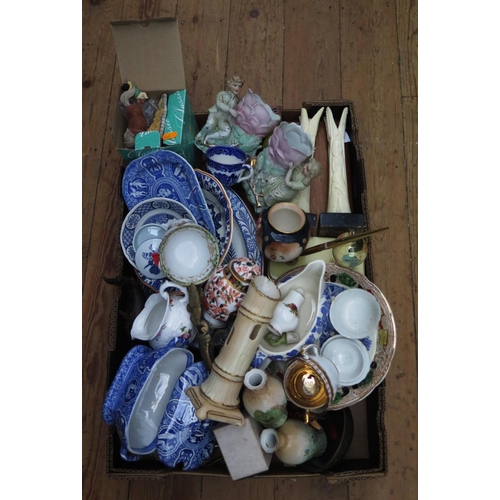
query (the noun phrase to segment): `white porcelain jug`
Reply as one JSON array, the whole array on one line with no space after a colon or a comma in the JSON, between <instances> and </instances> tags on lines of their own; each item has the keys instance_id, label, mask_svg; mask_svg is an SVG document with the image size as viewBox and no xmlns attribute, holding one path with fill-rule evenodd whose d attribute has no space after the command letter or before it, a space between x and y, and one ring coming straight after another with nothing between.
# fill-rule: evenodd
<instances>
[{"instance_id":1,"label":"white porcelain jug","mask_svg":"<svg viewBox=\"0 0 500 500\"><path fill-rule=\"evenodd\" d=\"M189 300L189 295L186 288L169 281L165 281L160 288L159 293L153 295L148 298L142 311L137 317L132 325L131 338L149 341L150 346L154 349L159 349L165 346L174 338L182 336L189 339L190 343L194 339L195 331L193 327L187 307ZM184 294L183 296L175 296L168 293L166 288L176 288Z\"/></svg>"}]
</instances>

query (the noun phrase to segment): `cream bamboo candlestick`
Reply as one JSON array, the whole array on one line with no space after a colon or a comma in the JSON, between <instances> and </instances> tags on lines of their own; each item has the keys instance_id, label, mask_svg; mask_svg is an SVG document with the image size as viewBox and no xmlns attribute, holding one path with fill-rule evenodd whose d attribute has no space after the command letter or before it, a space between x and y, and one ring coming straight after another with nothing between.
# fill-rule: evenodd
<instances>
[{"instance_id":1,"label":"cream bamboo candlestick","mask_svg":"<svg viewBox=\"0 0 500 500\"><path fill-rule=\"evenodd\" d=\"M271 320L275 309L281 299L281 294L275 283L264 276L256 276L252 281L240 306L232 328L219 354L213 363L212 370L208 378L201 386L189 388L186 392L196 410L196 417L201 420L209 419L232 424L243 425L244 421L243 415L239 409L239 394L243 385L244 377L249 368L256 351L263 337L268 331L267 327Z\"/></svg>"}]
</instances>

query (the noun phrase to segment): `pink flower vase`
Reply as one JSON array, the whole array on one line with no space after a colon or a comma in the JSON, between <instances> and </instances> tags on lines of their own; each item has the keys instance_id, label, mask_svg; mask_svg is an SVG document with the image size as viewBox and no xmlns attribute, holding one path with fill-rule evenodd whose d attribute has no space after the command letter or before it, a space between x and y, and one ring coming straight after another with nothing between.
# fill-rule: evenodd
<instances>
[{"instance_id":1,"label":"pink flower vase","mask_svg":"<svg viewBox=\"0 0 500 500\"><path fill-rule=\"evenodd\" d=\"M248 89L247 93L238 103L234 109L238 114L232 118L233 123L240 127L247 134L263 138L270 134L281 121L281 117L273 112L269 105L265 104L259 96Z\"/></svg>"}]
</instances>

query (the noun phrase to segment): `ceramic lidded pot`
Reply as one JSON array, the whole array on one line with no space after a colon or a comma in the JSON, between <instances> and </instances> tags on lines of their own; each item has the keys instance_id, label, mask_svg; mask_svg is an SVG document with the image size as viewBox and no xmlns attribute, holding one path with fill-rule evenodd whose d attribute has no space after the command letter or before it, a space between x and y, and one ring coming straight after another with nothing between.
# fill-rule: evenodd
<instances>
[{"instance_id":1,"label":"ceramic lidded pot","mask_svg":"<svg viewBox=\"0 0 500 500\"><path fill-rule=\"evenodd\" d=\"M288 414L287 409L287 399L281 382L276 376L268 375L265 371L258 369L251 369L245 374L244 381L245 388L242 394L242 401L245 408L249 415L267 428L277 428L284 424L287 419Z\"/></svg>"},{"instance_id":2,"label":"ceramic lidded pot","mask_svg":"<svg viewBox=\"0 0 500 500\"><path fill-rule=\"evenodd\" d=\"M318 430L307 424L297 419L289 419L278 429L264 429L261 434L261 445L264 450L269 453L275 453L278 459L286 464L293 465L299 465L315 457L321 456L325 452L327 445L327 439L323 430Z\"/></svg>"},{"instance_id":3,"label":"ceramic lidded pot","mask_svg":"<svg viewBox=\"0 0 500 500\"><path fill-rule=\"evenodd\" d=\"M299 257L304 249L309 239L310 224L304 211L292 202L279 202L263 212L261 220L261 224L263 253L268 259L279 262L289 262Z\"/></svg>"},{"instance_id":4,"label":"ceramic lidded pot","mask_svg":"<svg viewBox=\"0 0 500 500\"><path fill-rule=\"evenodd\" d=\"M252 260L246 257L241 257L230 261L227 265L219 267L207 282L204 288L203 297L204 318L214 326L219 328L225 325L231 314L235 313L243 300L251 280L256 276L261 275L261 267Z\"/></svg>"}]
</instances>

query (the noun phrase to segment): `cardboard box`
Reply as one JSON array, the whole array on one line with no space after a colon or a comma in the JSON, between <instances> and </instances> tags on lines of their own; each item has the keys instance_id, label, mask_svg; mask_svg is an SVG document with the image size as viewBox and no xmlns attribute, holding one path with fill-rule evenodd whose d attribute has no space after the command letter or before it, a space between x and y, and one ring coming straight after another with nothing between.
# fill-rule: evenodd
<instances>
[{"instance_id":1,"label":"cardboard box","mask_svg":"<svg viewBox=\"0 0 500 500\"><path fill-rule=\"evenodd\" d=\"M261 477L301 477L324 476L332 483L350 480L366 479L384 477L387 473L387 451L386 432L384 423L385 401L385 385L383 381L367 398L350 407L354 423L353 440L344 458L331 470L314 474L308 473L297 467L285 466L275 459L271 462L269 470L248 478ZM107 455L107 475L112 478L135 479L160 479L172 474L230 477L229 472L218 449L214 452L211 463L195 471L184 471L177 469L168 469L152 455L142 457L138 462L127 462L120 458L120 441L115 428L110 426ZM369 219L367 209L364 164L358 143L355 111L352 101L337 100L319 104L331 106L335 120L339 118L343 108L349 105L349 117L346 130L351 140L346 145L346 163L354 220L362 218L365 223L364 229L368 229ZM107 387L109 387L123 358L134 344L130 339L125 320L118 312L130 310L133 298L126 289L117 289L115 308L116 314L113 319L109 350ZM124 257L117 242L117 275L135 276L133 268ZM298 122L300 110L284 110L280 113L284 121ZM316 158L327 158L324 141L316 142ZM372 279L370 254L365 263L365 273L368 278ZM206 122L207 114L197 114L198 125L202 126ZM321 185L327 189L327 170L321 174ZM118 203L123 216L126 210L121 198ZM315 103L310 105L309 117L315 112ZM116 229L119 235L122 216ZM344 214L347 221L350 214Z\"/></svg>"},{"instance_id":2,"label":"cardboard box","mask_svg":"<svg viewBox=\"0 0 500 500\"><path fill-rule=\"evenodd\" d=\"M164 132L176 132L176 135L159 148L128 149L123 146L123 135L127 127L127 122L117 101L114 105L112 135L114 144L126 163L156 149L166 149L180 154L196 169L199 165L202 155L201 151L195 146L194 139L199 129L186 89L180 37L176 18L160 18L146 21L115 21L111 22L122 83L132 81L142 91L146 92L149 98L158 100L163 93L167 93L168 97L167 115Z\"/></svg>"}]
</instances>

